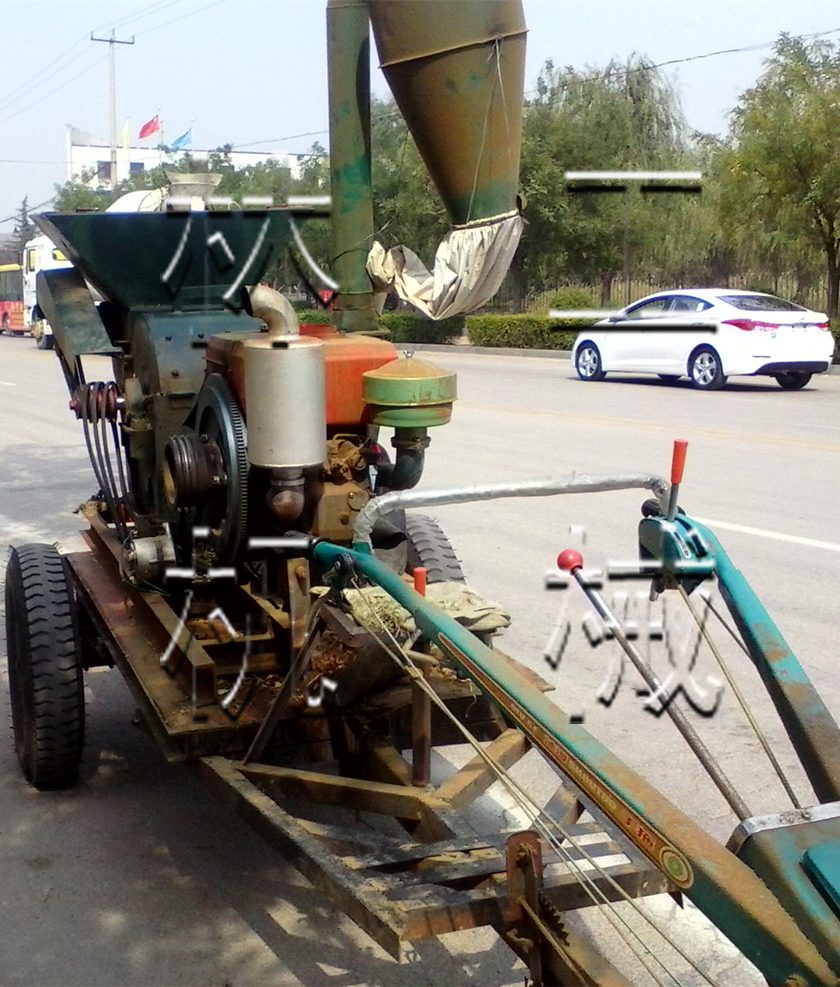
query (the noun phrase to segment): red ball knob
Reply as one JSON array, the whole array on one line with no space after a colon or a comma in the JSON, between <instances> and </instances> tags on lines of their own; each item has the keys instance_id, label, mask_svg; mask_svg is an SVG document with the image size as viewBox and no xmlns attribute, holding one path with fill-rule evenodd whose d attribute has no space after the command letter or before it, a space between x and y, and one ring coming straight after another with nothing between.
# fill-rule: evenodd
<instances>
[{"instance_id":1,"label":"red ball knob","mask_svg":"<svg viewBox=\"0 0 840 987\"><path fill-rule=\"evenodd\" d=\"M557 564L560 569L571 572L575 570L583 567L583 560L581 554L577 551L572 549L568 549L561 552L557 558Z\"/></svg>"}]
</instances>

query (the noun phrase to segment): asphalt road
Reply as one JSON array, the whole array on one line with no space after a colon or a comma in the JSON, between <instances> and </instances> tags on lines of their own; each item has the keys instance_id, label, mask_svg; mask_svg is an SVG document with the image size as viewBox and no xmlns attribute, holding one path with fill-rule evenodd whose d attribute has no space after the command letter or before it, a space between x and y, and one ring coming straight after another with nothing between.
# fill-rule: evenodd
<instances>
[{"instance_id":1,"label":"asphalt road","mask_svg":"<svg viewBox=\"0 0 840 987\"><path fill-rule=\"evenodd\" d=\"M146 735L131 725L134 704L116 671L88 676L88 739L80 786L68 793L38 794L19 777L9 737L0 743L0 985L186 985L190 987L414 985L521 985L525 971L492 933L461 933L416 946L413 962L398 966L202 788L187 770L167 765ZM429 358L458 371L460 397L451 426L434 430L423 487L464 485L495 480L630 470L667 473L672 438L691 442L681 503L690 514L707 519L757 590L839 719L840 691L835 669L840 646L840 527L837 491L840 484L840 376L821 377L800 393L744 379L715 394L640 378L578 383L567 361L435 353ZM558 551L585 536L584 555L590 567L634 556L640 491L488 503L436 509L463 561L470 585L506 606L514 619L501 645L550 679L559 705L585 716L587 725L722 840L737 822L667 721L647 713L628 673L610 708L595 697L610 663L608 645L591 648L578 628L585 602L569 597L574 633L556 672L541 657L561 599L543 589L543 577ZM0 338L0 554L23 541L54 541L67 551L78 547L79 522L72 509L94 489L80 428L67 409L67 397L55 357L26 339ZM787 808L782 789L762 759L729 694L724 690L715 715L693 720L756 814ZM666 898L653 908L718 983L745 986L761 980L691 909L671 922L676 907ZM723 647L805 802L812 797L750 669L731 646ZM549 792L545 771L532 759L523 766L522 777L537 793ZM715 668L705 652L694 670L700 684ZM88 377L110 379L104 362L91 361ZM682 633L680 615L667 612L675 642Z\"/></svg>"}]
</instances>

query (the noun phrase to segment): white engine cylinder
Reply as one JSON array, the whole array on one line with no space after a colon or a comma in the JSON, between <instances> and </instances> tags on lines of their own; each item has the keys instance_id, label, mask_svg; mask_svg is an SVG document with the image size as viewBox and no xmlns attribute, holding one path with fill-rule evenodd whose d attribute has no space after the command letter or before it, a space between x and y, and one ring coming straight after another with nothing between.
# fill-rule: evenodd
<instances>
[{"instance_id":1,"label":"white engine cylinder","mask_svg":"<svg viewBox=\"0 0 840 987\"><path fill-rule=\"evenodd\" d=\"M313 466L323 463L326 458L326 414L324 345L319 339L301 336L270 336L263 334L257 339L249 339L245 345L245 378L247 417L248 459L252 465L269 468L295 468Z\"/></svg>"}]
</instances>

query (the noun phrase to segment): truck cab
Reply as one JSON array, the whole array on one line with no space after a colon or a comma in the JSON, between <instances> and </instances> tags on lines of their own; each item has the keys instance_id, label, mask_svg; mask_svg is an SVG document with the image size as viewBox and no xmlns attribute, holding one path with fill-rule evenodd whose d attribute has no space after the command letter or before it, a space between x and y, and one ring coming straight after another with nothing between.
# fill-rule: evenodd
<instances>
[{"instance_id":1,"label":"truck cab","mask_svg":"<svg viewBox=\"0 0 840 987\"><path fill-rule=\"evenodd\" d=\"M38 271L68 268L73 266L58 247L46 235L38 235L24 245L23 260L23 329L30 332L36 340L39 348L50 349L53 345L52 330L42 313L36 299L36 279Z\"/></svg>"}]
</instances>

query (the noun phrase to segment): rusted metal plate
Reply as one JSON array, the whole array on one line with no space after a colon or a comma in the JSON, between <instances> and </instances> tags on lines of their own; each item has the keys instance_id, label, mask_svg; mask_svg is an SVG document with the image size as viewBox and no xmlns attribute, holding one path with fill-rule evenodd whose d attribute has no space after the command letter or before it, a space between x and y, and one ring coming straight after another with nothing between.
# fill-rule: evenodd
<instances>
[{"instance_id":1,"label":"rusted metal plate","mask_svg":"<svg viewBox=\"0 0 840 987\"><path fill-rule=\"evenodd\" d=\"M150 618L146 632L160 649L159 656L169 655L166 667L180 683L185 694L197 706L208 706L217 703L216 666L211 658L160 593L137 590L125 584L126 597L131 608L139 614L146 613ZM119 566L121 547L113 531L97 515L89 518L91 530L83 534L102 564L107 567L111 580L123 584Z\"/></svg>"},{"instance_id":2,"label":"rusted metal plate","mask_svg":"<svg viewBox=\"0 0 840 987\"><path fill-rule=\"evenodd\" d=\"M202 708L207 719L195 721L190 698L161 664L162 647L160 629L134 602L134 590L114 578L111 566L97 554L81 551L66 556L86 608L93 618L117 665L133 692L153 733L168 757L174 758L241 749L244 745L241 733L244 728L253 730L255 719L261 715L259 709L248 710L235 722L217 705Z\"/></svg>"}]
</instances>

